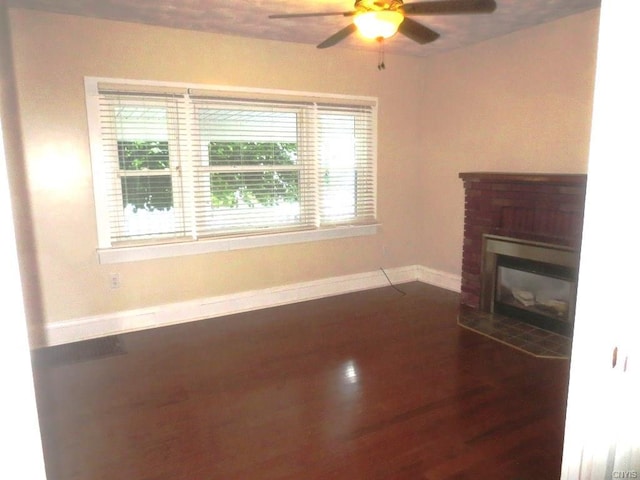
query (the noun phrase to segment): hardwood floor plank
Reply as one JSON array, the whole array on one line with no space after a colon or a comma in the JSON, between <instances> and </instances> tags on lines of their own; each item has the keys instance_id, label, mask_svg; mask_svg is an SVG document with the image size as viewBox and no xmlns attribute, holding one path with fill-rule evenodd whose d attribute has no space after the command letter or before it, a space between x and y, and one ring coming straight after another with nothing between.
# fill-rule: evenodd
<instances>
[{"instance_id":1,"label":"hardwood floor plank","mask_svg":"<svg viewBox=\"0 0 640 480\"><path fill-rule=\"evenodd\" d=\"M49 480L155 479L292 479L427 479L486 478L510 480L559 478L569 361L535 358L456 325L459 300L458 294L415 282L399 286L404 294L390 287L192 323L120 335L124 353L67 364L34 361L36 387Z\"/></svg>"}]
</instances>

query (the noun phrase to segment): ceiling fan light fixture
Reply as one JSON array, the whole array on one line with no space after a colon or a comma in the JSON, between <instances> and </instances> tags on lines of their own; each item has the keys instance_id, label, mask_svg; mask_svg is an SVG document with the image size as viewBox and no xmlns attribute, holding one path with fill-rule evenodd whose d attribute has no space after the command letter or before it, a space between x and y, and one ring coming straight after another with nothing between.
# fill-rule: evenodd
<instances>
[{"instance_id":1,"label":"ceiling fan light fixture","mask_svg":"<svg viewBox=\"0 0 640 480\"><path fill-rule=\"evenodd\" d=\"M393 10L382 10L380 11L370 11L357 14L354 19L354 22L362 36L369 39L389 38L395 34L405 17L400 12Z\"/></svg>"}]
</instances>

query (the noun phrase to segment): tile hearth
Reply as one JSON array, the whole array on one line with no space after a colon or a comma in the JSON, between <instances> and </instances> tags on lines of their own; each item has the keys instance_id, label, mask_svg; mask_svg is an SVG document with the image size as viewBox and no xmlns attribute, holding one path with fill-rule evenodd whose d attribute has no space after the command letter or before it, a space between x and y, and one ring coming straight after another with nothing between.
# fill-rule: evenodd
<instances>
[{"instance_id":1,"label":"tile hearth","mask_svg":"<svg viewBox=\"0 0 640 480\"><path fill-rule=\"evenodd\" d=\"M568 359L571 352L571 339L566 337L537 327L510 317L494 314L481 312L468 308L461 307L458 317L458 324L462 327L493 339L531 355L542 358Z\"/></svg>"}]
</instances>

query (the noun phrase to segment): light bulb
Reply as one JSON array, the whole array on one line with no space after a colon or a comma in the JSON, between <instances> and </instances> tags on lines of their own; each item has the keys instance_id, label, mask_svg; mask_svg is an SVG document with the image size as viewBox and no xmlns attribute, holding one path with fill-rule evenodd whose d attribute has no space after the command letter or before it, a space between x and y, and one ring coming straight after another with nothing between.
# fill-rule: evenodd
<instances>
[{"instance_id":1,"label":"light bulb","mask_svg":"<svg viewBox=\"0 0 640 480\"><path fill-rule=\"evenodd\" d=\"M394 35L397 31L399 26L405 18L399 11L383 10L381 11L370 11L359 14L355 16L354 21L360 33L366 38L373 39L384 38L388 38Z\"/></svg>"}]
</instances>

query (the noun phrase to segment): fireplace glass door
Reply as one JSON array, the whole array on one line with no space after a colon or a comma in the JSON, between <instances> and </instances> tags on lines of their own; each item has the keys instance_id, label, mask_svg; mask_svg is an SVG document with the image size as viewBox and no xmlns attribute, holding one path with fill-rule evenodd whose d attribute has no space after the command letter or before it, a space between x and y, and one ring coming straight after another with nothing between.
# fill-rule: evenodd
<instances>
[{"instance_id":1,"label":"fireplace glass door","mask_svg":"<svg viewBox=\"0 0 640 480\"><path fill-rule=\"evenodd\" d=\"M497 259L497 267L494 298L494 311L503 314L520 318L538 327L569 336L572 332L575 302L577 286L575 269L567 267L503 255L499 255Z\"/></svg>"}]
</instances>

